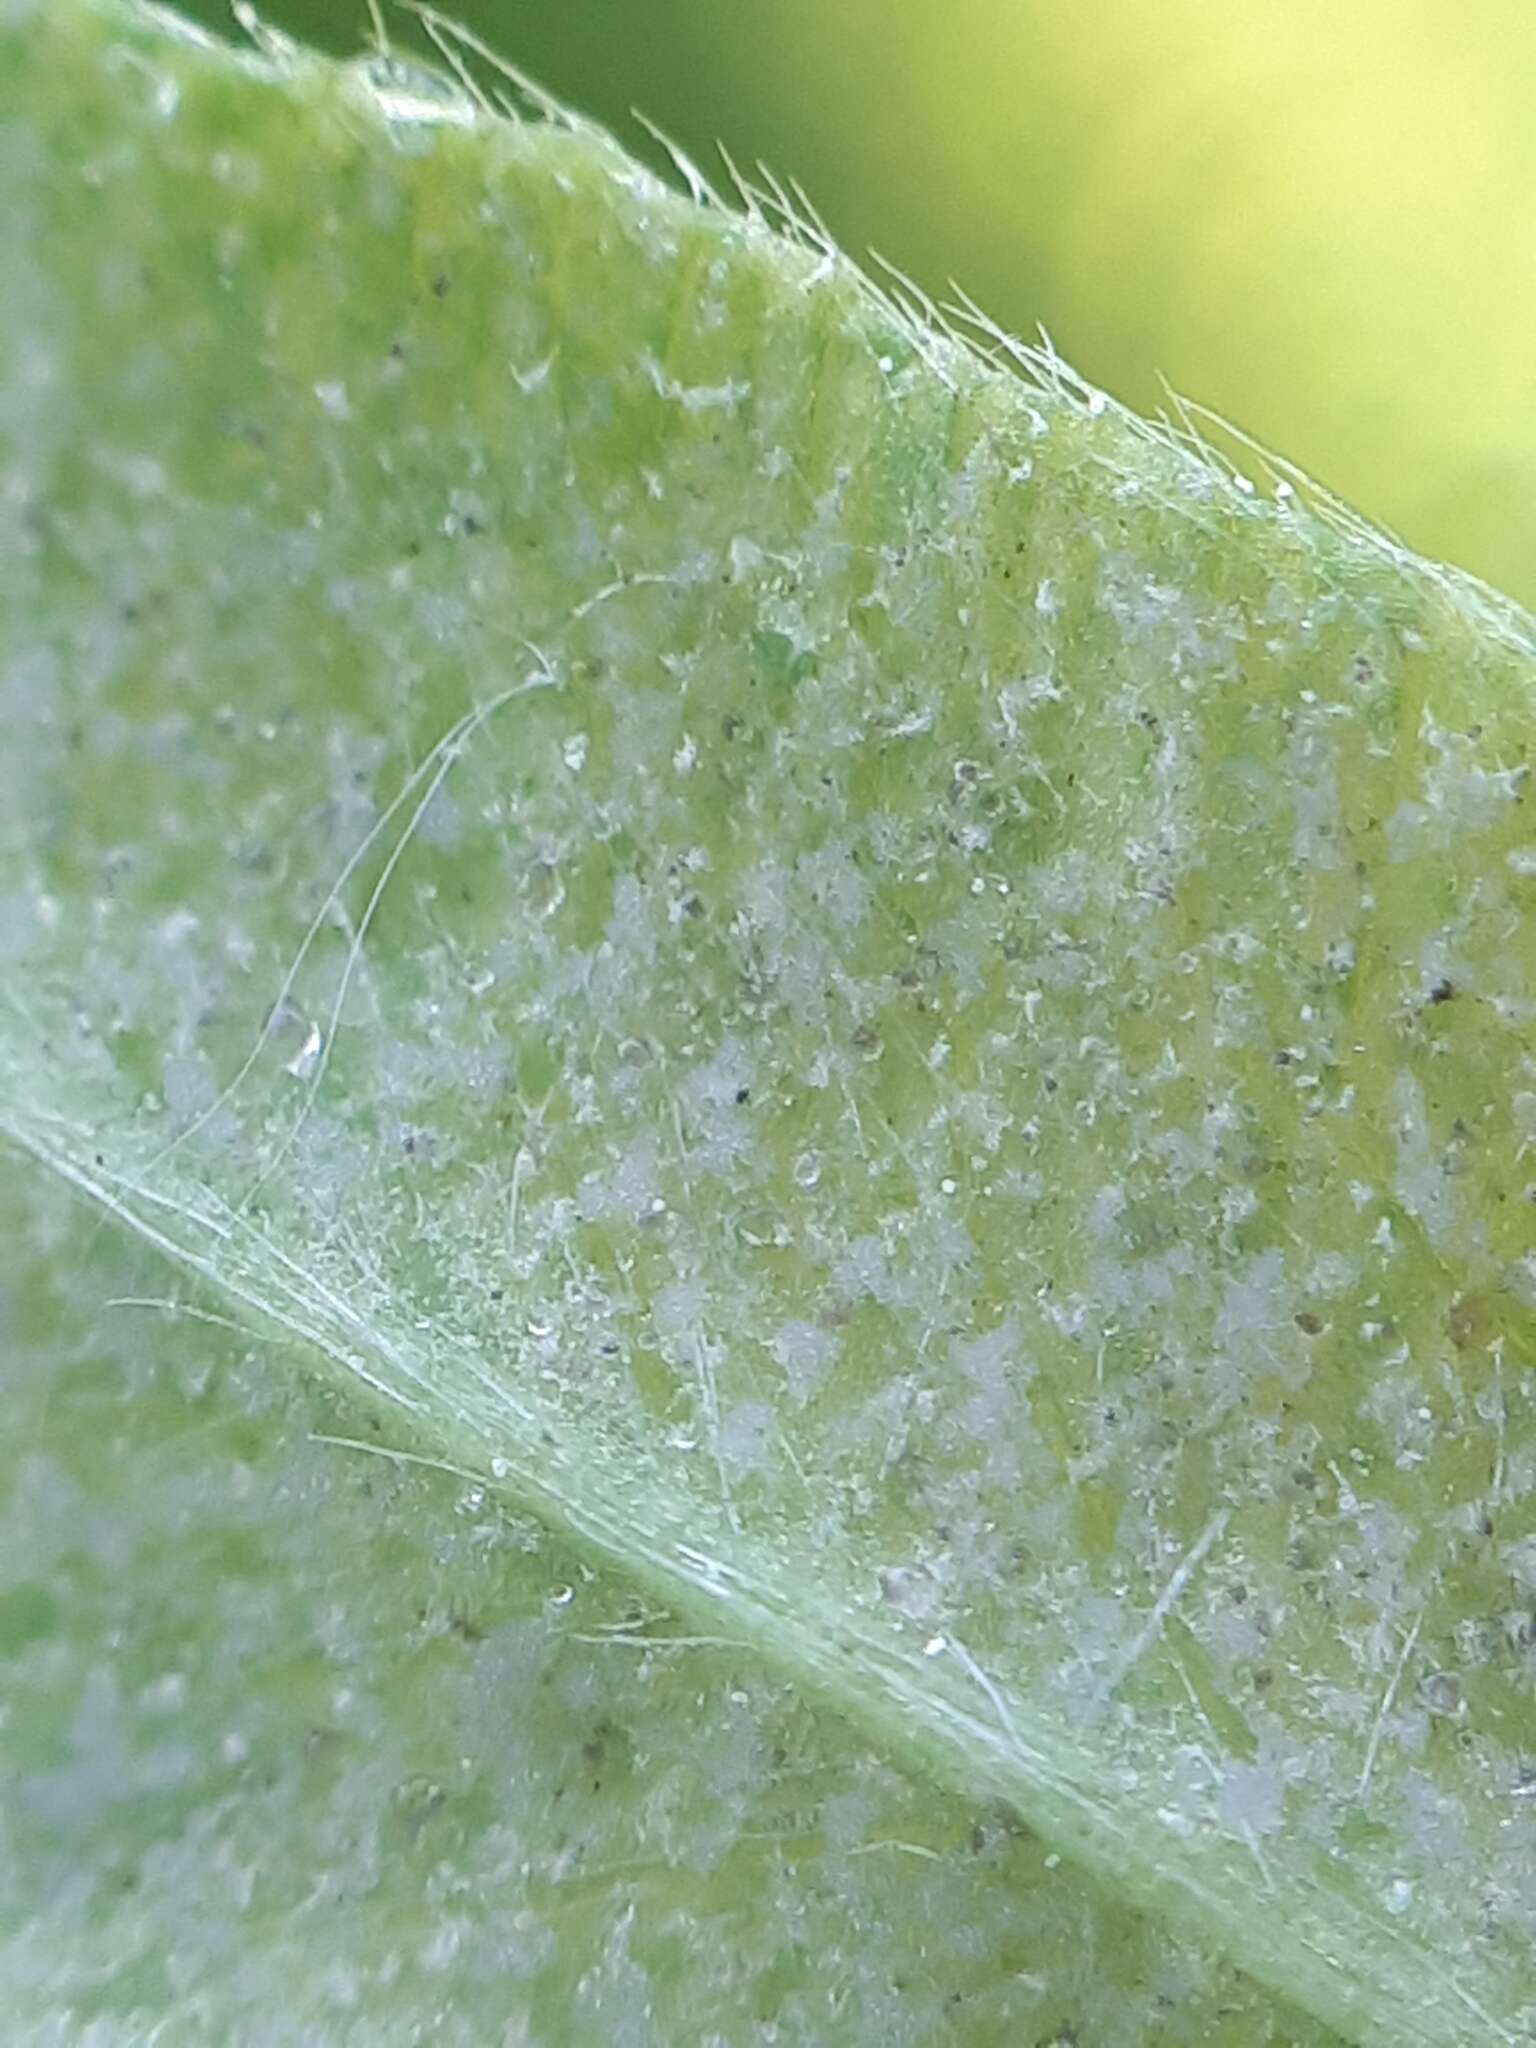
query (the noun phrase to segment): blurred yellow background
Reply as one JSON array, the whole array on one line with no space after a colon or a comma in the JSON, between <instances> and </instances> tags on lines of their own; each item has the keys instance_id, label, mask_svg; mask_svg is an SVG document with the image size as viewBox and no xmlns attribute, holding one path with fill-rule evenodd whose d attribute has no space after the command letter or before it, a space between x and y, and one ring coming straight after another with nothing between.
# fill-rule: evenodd
<instances>
[{"instance_id":1,"label":"blurred yellow background","mask_svg":"<svg viewBox=\"0 0 1536 2048\"><path fill-rule=\"evenodd\" d=\"M1527 0L848 0L456 0L453 11L514 61L655 158L628 110L637 105L709 168L717 137L745 167L760 158L801 182L847 248L874 247L937 294L955 277L1003 324L1031 336L1039 322L1082 373L1143 411L1163 403L1159 377L1234 420L1423 551L1458 563L1536 605L1536 4ZM334 48L355 52L366 34L365 0L265 0L266 19ZM385 5L398 44L420 43L410 18ZM225 0L195 0L189 11L227 25Z\"/></svg>"}]
</instances>

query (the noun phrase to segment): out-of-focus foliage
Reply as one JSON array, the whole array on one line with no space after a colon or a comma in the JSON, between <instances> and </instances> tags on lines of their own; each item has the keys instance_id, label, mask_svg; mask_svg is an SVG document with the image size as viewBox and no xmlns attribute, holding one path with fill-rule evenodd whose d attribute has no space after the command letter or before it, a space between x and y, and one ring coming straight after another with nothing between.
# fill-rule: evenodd
<instances>
[{"instance_id":1,"label":"out-of-focus foliage","mask_svg":"<svg viewBox=\"0 0 1536 2048\"><path fill-rule=\"evenodd\" d=\"M1141 410L1160 404L1159 374L1284 452L1421 550L1460 563L1530 602L1536 598L1536 408L1531 401L1531 330L1536 317L1536 121L1536 12L1523 0L1484 0L1472 11L1438 0L1302 0L1224 8L1203 0L1096 0L1091 10L1044 0L836 0L454 0L452 11L554 89L645 146L627 111L637 105L702 158L719 137L744 164L760 155L805 185L846 246L873 244L935 291L955 276L1002 322L1030 334L1041 321L1071 361ZM355 49L367 27L365 0L263 0L268 18L332 47ZM421 37L398 8L385 16L402 44ZM224 0L195 0L191 11L228 21Z\"/></svg>"}]
</instances>

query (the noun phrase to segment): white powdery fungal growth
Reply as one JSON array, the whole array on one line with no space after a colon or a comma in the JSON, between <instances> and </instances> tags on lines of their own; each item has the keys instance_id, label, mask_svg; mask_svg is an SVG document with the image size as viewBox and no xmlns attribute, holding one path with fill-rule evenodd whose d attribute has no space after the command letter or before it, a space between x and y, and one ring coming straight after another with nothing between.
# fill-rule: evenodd
<instances>
[{"instance_id":1,"label":"white powdery fungal growth","mask_svg":"<svg viewBox=\"0 0 1536 2048\"><path fill-rule=\"evenodd\" d=\"M1511 1552L1531 1511L1528 1129L1511 1105L1536 1016L1524 763L1532 649L1522 620L1291 494L1241 489L1198 444L1142 426L963 306L940 322L859 281L782 194L748 193L746 214L681 200L580 124L492 120L486 95L291 62L286 86L150 41L176 107L120 105L105 18L75 5L18 38L8 91L42 161L98 102L123 131L87 237L36 174L4 333L43 321L61 356L8 460L4 494L52 535L4 565L6 713L29 762L3 840L15 996L0 1020L1 1111L11 1132L254 1313L307 1340L431 1454L600 1546L712 1637L742 1637L879 1729L1004 1794L1052 1839L1364 2041L1518 2039L1536 1854L1511 1790L1536 1736ZM893 1559L934 1575L920 1624L880 1590ZM291 263L265 250L277 209L308 227ZM242 149L209 131L216 90L237 104ZM617 1928L604 1971L627 1986L639 1952ZM101 277L101 246L133 250L133 276ZM58 483L93 475L88 517Z\"/></svg>"}]
</instances>

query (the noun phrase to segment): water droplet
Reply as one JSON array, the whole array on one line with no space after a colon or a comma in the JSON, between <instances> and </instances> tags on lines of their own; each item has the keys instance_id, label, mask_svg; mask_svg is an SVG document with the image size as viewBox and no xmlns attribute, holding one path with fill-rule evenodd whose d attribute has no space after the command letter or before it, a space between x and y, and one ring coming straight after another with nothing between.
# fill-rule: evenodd
<instances>
[{"instance_id":1,"label":"water droplet","mask_svg":"<svg viewBox=\"0 0 1536 2048\"><path fill-rule=\"evenodd\" d=\"M286 1065L286 1071L296 1079L307 1079L313 1072L319 1061L324 1045L324 1040L318 1026L311 1024L304 1041L299 1050Z\"/></svg>"},{"instance_id":2,"label":"water droplet","mask_svg":"<svg viewBox=\"0 0 1536 2048\"><path fill-rule=\"evenodd\" d=\"M1437 1671L1426 1675L1419 1689L1425 1704L1431 1714L1443 1718L1458 1718L1465 1712L1465 1700L1461 1679L1453 1672Z\"/></svg>"}]
</instances>

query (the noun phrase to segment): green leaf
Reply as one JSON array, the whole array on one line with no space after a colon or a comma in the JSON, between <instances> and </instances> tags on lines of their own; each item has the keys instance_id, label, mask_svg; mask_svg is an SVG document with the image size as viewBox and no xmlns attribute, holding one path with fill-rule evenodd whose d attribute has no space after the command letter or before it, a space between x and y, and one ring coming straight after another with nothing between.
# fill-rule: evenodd
<instances>
[{"instance_id":1,"label":"green leaf","mask_svg":"<svg viewBox=\"0 0 1536 2048\"><path fill-rule=\"evenodd\" d=\"M558 112L514 123L432 73L228 52L122 7L9 4L1 13L3 484L0 1129L125 1224L139 1251L86 1252L39 1195L35 1340L19 1345L4 1632L23 1673L4 1739L33 1911L8 1962L37 2027L93 2011L120 2030L333 2038L685 2038L1051 2039L1481 2043L1532 2029L1535 1462L1531 1402L1536 845L1526 824L1529 622L1283 486L1266 498L980 324L983 351L871 289L807 226L684 199ZM149 1248L198 1281L109 1282L259 1330L249 1362L208 1323L97 1325L97 1264Z\"/></svg>"},{"instance_id":2,"label":"green leaf","mask_svg":"<svg viewBox=\"0 0 1536 2048\"><path fill-rule=\"evenodd\" d=\"M46 1189L9 1187L1 1200L8 1426L0 1446L0 1655L5 1658L8 1855L0 1869L0 1959L10 2039L103 2042L397 2043L762 2041L935 2043L1213 2041L1234 2048L1332 2039L1071 1871L1005 1802L958 1799L913 1777L900 1752L808 1702L748 1645L706 1636L494 1500L479 1482L379 1455L381 1428L307 1388L274 1345L246 1342L171 1295L158 1262Z\"/></svg>"}]
</instances>

